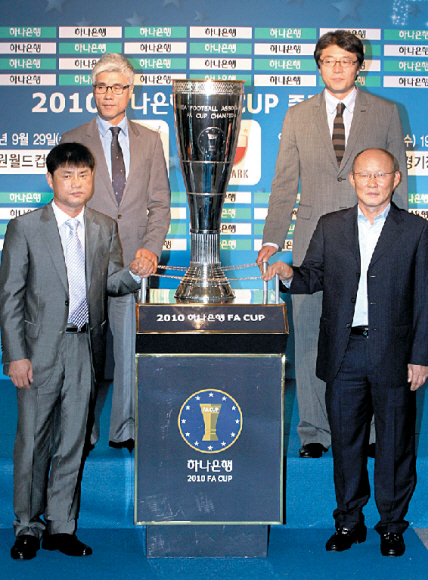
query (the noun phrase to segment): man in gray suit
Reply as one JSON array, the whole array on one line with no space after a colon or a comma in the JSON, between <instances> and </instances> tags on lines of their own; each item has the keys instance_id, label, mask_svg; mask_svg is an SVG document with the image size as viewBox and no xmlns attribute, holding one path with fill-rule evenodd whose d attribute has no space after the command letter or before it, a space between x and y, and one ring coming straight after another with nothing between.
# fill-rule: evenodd
<instances>
[{"instance_id":1,"label":"man in gray suit","mask_svg":"<svg viewBox=\"0 0 428 580\"><path fill-rule=\"evenodd\" d=\"M80 501L80 488L89 410L93 392L94 378L100 375L104 367L105 333L107 322L107 294L122 295L137 290L146 265L135 260L128 268L123 268L116 223L110 218L84 206L93 194L93 174L95 159L87 148L79 144L62 144L52 149L47 158L47 180L54 193L54 200L44 207L9 221L5 237L0 270L0 319L4 372L17 388L18 410L18 424L14 452L14 501L16 541L11 551L12 559L23 560L34 558L43 535L43 549L56 550L71 556L86 556L92 553L91 548L78 540L75 533Z\"/></svg>"},{"instance_id":2,"label":"man in gray suit","mask_svg":"<svg viewBox=\"0 0 428 580\"><path fill-rule=\"evenodd\" d=\"M144 262L146 277L155 272L170 221L170 191L164 155L159 134L128 120L126 116L126 108L133 93L134 79L134 70L130 62L120 54L108 53L101 58L92 71L94 97L99 115L91 121L63 134L60 142L79 142L90 148L97 161L94 196L87 205L117 220L124 261L128 263L136 257ZM113 346L115 369L109 440L112 447L132 450L134 446L135 386L135 299L131 296L109 298L109 322L113 337ZM117 129L120 153L123 157L125 179L121 186L115 182L115 166L114 133ZM110 384L105 381L98 385L98 399L96 417L100 414ZM99 434L97 425L92 434L92 443L96 444Z\"/></svg>"},{"instance_id":3,"label":"man in gray suit","mask_svg":"<svg viewBox=\"0 0 428 580\"><path fill-rule=\"evenodd\" d=\"M289 109L284 119L275 174L272 184L269 206L263 237L263 245L258 255L257 263L268 261L273 254L282 248L290 226L300 184L300 200L293 237L293 264L298 267L302 262L320 215L356 205L356 194L348 179L353 159L357 153L368 147L386 149L395 155L403 178L394 195L394 202L401 208L408 209L407 172L402 128L398 110L395 104L366 93L355 87L355 80L364 63L364 47L357 37L343 29L323 35L318 41L314 56L326 89L319 94ZM297 429L301 440L300 458L320 458L330 445L331 439L325 404L325 383L315 376L315 366L322 294L310 296L293 296L293 318L295 334L296 387L300 421ZM342 129L342 142L335 147L332 140L335 125Z\"/></svg>"}]
</instances>

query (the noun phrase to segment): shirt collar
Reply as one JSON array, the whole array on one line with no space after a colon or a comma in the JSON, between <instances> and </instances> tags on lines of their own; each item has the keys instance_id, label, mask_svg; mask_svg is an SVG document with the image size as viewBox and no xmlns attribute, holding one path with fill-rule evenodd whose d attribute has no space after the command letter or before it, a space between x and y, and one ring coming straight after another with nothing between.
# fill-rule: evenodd
<instances>
[{"instance_id":1,"label":"shirt collar","mask_svg":"<svg viewBox=\"0 0 428 580\"><path fill-rule=\"evenodd\" d=\"M53 200L52 202L52 207L59 229L67 221L71 218L71 217L57 206ZM81 226L84 228L84 212L85 208L82 208L81 212L74 218L78 220Z\"/></svg>"},{"instance_id":2,"label":"shirt collar","mask_svg":"<svg viewBox=\"0 0 428 580\"><path fill-rule=\"evenodd\" d=\"M389 213L391 206L390 202L385 209L379 215L374 218L374 222L386 219ZM358 219L362 221L369 221L363 213L359 205L358 206Z\"/></svg>"},{"instance_id":3,"label":"shirt collar","mask_svg":"<svg viewBox=\"0 0 428 580\"><path fill-rule=\"evenodd\" d=\"M337 108L337 104L342 102L350 113L353 114L357 93L357 89L355 85L351 92L342 100L338 99L326 90L324 91L327 111L330 114L336 113Z\"/></svg>"},{"instance_id":4,"label":"shirt collar","mask_svg":"<svg viewBox=\"0 0 428 580\"><path fill-rule=\"evenodd\" d=\"M109 122L103 119L98 115L97 115L96 119L100 135L104 138L108 132L109 132L110 128L114 126ZM128 137L128 124L126 115L120 122L117 126L120 127L125 136Z\"/></svg>"}]
</instances>

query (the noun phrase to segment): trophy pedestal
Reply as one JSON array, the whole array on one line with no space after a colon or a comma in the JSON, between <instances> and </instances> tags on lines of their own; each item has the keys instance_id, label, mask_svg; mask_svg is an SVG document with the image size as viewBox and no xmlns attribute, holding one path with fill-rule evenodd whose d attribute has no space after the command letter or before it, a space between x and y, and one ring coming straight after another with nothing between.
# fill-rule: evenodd
<instances>
[{"instance_id":1,"label":"trophy pedestal","mask_svg":"<svg viewBox=\"0 0 428 580\"><path fill-rule=\"evenodd\" d=\"M285 304L236 303L216 304L161 303L173 296L173 291L151 290L151 304L137 304L136 371L137 386L135 523L147 525L146 548L147 557L265 557L268 549L268 525L283 523L283 432L285 351L288 333Z\"/></svg>"}]
</instances>

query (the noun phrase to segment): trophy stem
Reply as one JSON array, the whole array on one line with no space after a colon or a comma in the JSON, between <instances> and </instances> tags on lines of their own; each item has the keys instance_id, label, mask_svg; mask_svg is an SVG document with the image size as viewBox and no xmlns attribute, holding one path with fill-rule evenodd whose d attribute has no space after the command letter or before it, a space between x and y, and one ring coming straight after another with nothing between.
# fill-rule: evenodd
<instances>
[{"instance_id":1,"label":"trophy stem","mask_svg":"<svg viewBox=\"0 0 428 580\"><path fill-rule=\"evenodd\" d=\"M175 294L175 298L181 302L195 302L210 303L227 302L234 299L234 295L230 284L221 267L220 258L220 233L191 233L191 262L189 267Z\"/></svg>"}]
</instances>

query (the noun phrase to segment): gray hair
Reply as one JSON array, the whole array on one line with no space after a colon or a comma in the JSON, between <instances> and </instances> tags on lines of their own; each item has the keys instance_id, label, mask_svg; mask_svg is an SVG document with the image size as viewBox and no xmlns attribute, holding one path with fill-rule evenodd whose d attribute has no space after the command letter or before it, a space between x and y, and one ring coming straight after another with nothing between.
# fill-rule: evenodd
<instances>
[{"instance_id":1,"label":"gray hair","mask_svg":"<svg viewBox=\"0 0 428 580\"><path fill-rule=\"evenodd\" d=\"M120 54L116 53L108 53L103 55L92 70L92 84L95 85L97 75L103 72L118 72L126 76L129 85L134 85L134 68L127 58Z\"/></svg>"}]
</instances>

